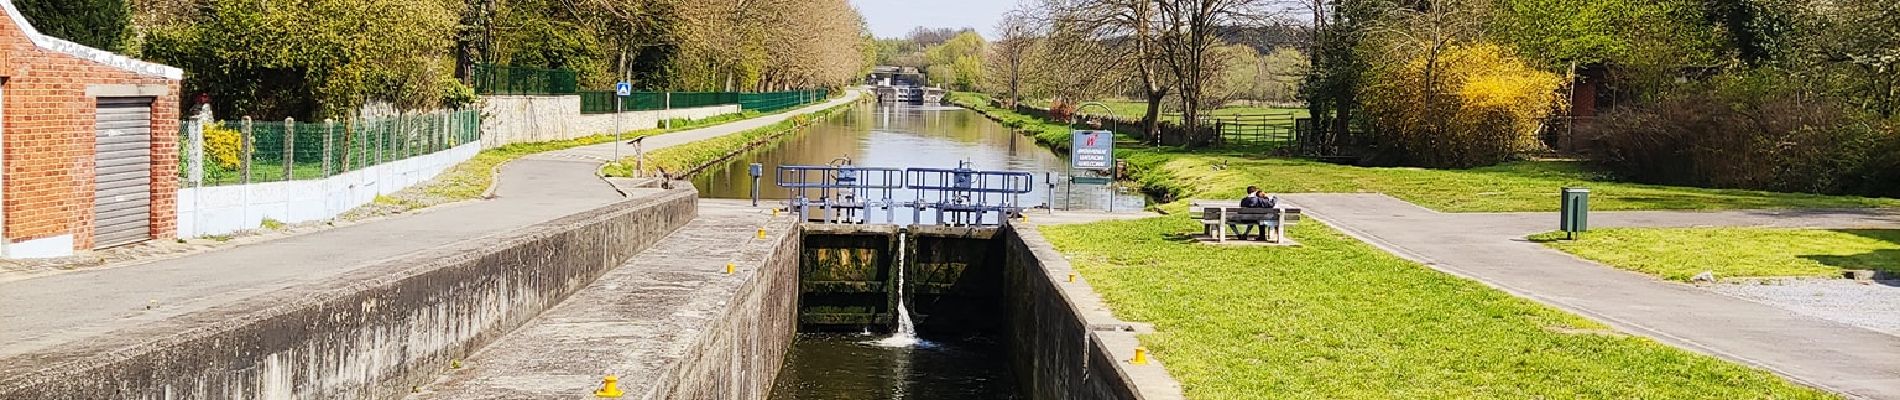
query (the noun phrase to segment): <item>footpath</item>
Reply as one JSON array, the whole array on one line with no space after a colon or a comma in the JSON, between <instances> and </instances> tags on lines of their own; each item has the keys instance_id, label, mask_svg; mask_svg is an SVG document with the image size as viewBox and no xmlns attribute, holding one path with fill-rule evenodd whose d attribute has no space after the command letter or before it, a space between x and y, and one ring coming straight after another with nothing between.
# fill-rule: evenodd
<instances>
[{"instance_id":1,"label":"footpath","mask_svg":"<svg viewBox=\"0 0 1900 400\"><path fill-rule=\"evenodd\" d=\"M627 198L596 174L602 162L612 158L613 142L533 155L505 164L498 174L493 199L445 205L411 214L270 241L144 264L86 270L0 283L0 358L45 349L59 344L107 335L119 330L243 300L266 293L335 278L374 262L504 232L604 206ZM855 101L860 94L853 90L841 98L783 113L646 138L646 152L775 124L792 117ZM622 154L631 155L631 146L624 146Z\"/></svg>"},{"instance_id":2,"label":"footpath","mask_svg":"<svg viewBox=\"0 0 1900 400\"><path fill-rule=\"evenodd\" d=\"M1587 261L1524 239L1527 235L1555 230L1558 219L1555 213L1440 213L1389 196L1373 194L1296 194L1283 197L1327 224L1399 256L1527 298L1610 324L1622 331L1775 372L1798 382L1857 398L1900 399L1900 338L1779 308ZM1761 226L1831 228L1900 227L1900 215L1890 210L1814 210L1804 211L1660 212L1592 212L1591 227L1678 227Z\"/></svg>"}]
</instances>

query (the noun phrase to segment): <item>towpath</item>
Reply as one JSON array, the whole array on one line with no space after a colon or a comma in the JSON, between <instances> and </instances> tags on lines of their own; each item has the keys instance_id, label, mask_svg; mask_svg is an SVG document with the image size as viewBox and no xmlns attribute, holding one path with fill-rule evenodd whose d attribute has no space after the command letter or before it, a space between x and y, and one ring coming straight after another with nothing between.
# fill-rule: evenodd
<instances>
[{"instance_id":1,"label":"towpath","mask_svg":"<svg viewBox=\"0 0 1900 400\"><path fill-rule=\"evenodd\" d=\"M1526 235L1554 230L1558 219L1555 213L1450 214L1433 211L1389 196L1373 194L1297 194L1282 197L1326 223L1375 246L1442 271L1478 281L1507 292L1599 320L1630 333L1768 370L1800 382L1858 398L1900 399L1900 338L1702 289L1586 261L1526 240ZM1592 227L1760 226L1838 228L1900 227L1900 215L1891 210L1818 210L1808 211L1662 212L1601 212L1591 214Z\"/></svg>"},{"instance_id":2,"label":"towpath","mask_svg":"<svg viewBox=\"0 0 1900 400\"><path fill-rule=\"evenodd\" d=\"M117 330L337 276L373 262L563 217L625 199L619 192L596 175L599 165L613 154L613 143L531 155L505 165L497 176L495 198L443 206L405 215L270 241L148 263L72 272L0 283L0 358L39 350L58 344L108 334ZM773 124L795 116L854 101L860 93L853 91L840 98L783 113L647 138L645 147L651 151Z\"/></svg>"}]
</instances>

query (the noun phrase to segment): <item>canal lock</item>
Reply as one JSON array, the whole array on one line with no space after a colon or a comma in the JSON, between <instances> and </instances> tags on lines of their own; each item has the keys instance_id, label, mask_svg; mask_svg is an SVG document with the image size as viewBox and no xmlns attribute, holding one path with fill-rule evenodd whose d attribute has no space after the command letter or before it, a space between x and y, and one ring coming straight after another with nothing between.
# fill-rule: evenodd
<instances>
[{"instance_id":1,"label":"canal lock","mask_svg":"<svg viewBox=\"0 0 1900 400\"><path fill-rule=\"evenodd\" d=\"M776 383L772 399L1018 399L1023 397L1010 369L1004 287L1004 248L1000 228L986 227L808 224L804 228L799 275L798 336ZM915 328L915 341L894 340L907 333L898 331L905 309Z\"/></svg>"}]
</instances>

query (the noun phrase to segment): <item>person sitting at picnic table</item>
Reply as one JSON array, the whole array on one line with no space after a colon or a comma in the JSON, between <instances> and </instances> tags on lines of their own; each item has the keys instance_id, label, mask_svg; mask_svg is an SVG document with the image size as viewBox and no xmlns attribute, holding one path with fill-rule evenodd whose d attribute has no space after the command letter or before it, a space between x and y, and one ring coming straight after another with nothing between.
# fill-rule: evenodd
<instances>
[{"instance_id":1,"label":"person sitting at picnic table","mask_svg":"<svg viewBox=\"0 0 1900 400\"><path fill-rule=\"evenodd\" d=\"M1247 186L1247 194L1240 202L1240 207L1245 208L1266 208L1271 206L1266 204L1266 198L1259 196L1266 194L1257 186ZM1238 232L1239 236L1244 238L1252 232L1255 224L1245 224L1229 223L1229 232Z\"/></svg>"}]
</instances>

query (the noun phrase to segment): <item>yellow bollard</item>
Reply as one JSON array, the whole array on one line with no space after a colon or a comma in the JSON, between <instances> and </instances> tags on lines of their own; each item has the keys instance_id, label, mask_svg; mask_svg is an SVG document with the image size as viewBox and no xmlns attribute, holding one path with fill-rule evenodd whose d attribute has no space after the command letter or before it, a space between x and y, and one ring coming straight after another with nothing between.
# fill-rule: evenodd
<instances>
[{"instance_id":1,"label":"yellow bollard","mask_svg":"<svg viewBox=\"0 0 1900 400\"><path fill-rule=\"evenodd\" d=\"M594 393L598 398L617 398L622 397L623 393L617 386L618 378L616 375L607 375L603 380L603 387Z\"/></svg>"},{"instance_id":2,"label":"yellow bollard","mask_svg":"<svg viewBox=\"0 0 1900 400\"><path fill-rule=\"evenodd\" d=\"M1147 350L1143 347L1136 347L1134 356L1130 363L1137 365L1144 365L1148 363Z\"/></svg>"},{"instance_id":3,"label":"yellow bollard","mask_svg":"<svg viewBox=\"0 0 1900 400\"><path fill-rule=\"evenodd\" d=\"M1073 272L1069 272L1067 276L1067 281L1071 283L1076 282L1077 276L1077 274Z\"/></svg>"},{"instance_id":4,"label":"yellow bollard","mask_svg":"<svg viewBox=\"0 0 1900 400\"><path fill-rule=\"evenodd\" d=\"M728 263L726 266L725 273L730 275L731 274L735 273L735 271L736 267L734 263Z\"/></svg>"},{"instance_id":5,"label":"yellow bollard","mask_svg":"<svg viewBox=\"0 0 1900 400\"><path fill-rule=\"evenodd\" d=\"M766 231L764 227L760 227L757 231L757 238L760 239L766 239L767 235Z\"/></svg>"},{"instance_id":6,"label":"yellow bollard","mask_svg":"<svg viewBox=\"0 0 1900 400\"><path fill-rule=\"evenodd\" d=\"M780 209L775 207L776 208L772 208L772 216L775 218L780 216Z\"/></svg>"},{"instance_id":7,"label":"yellow bollard","mask_svg":"<svg viewBox=\"0 0 1900 400\"><path fill-rule=\"evenodd\" d=\"M459 359L452 359L450 364L450 368L453 369L458 369L462 368L462 365Z\"/></svg>"}]
</instances>

